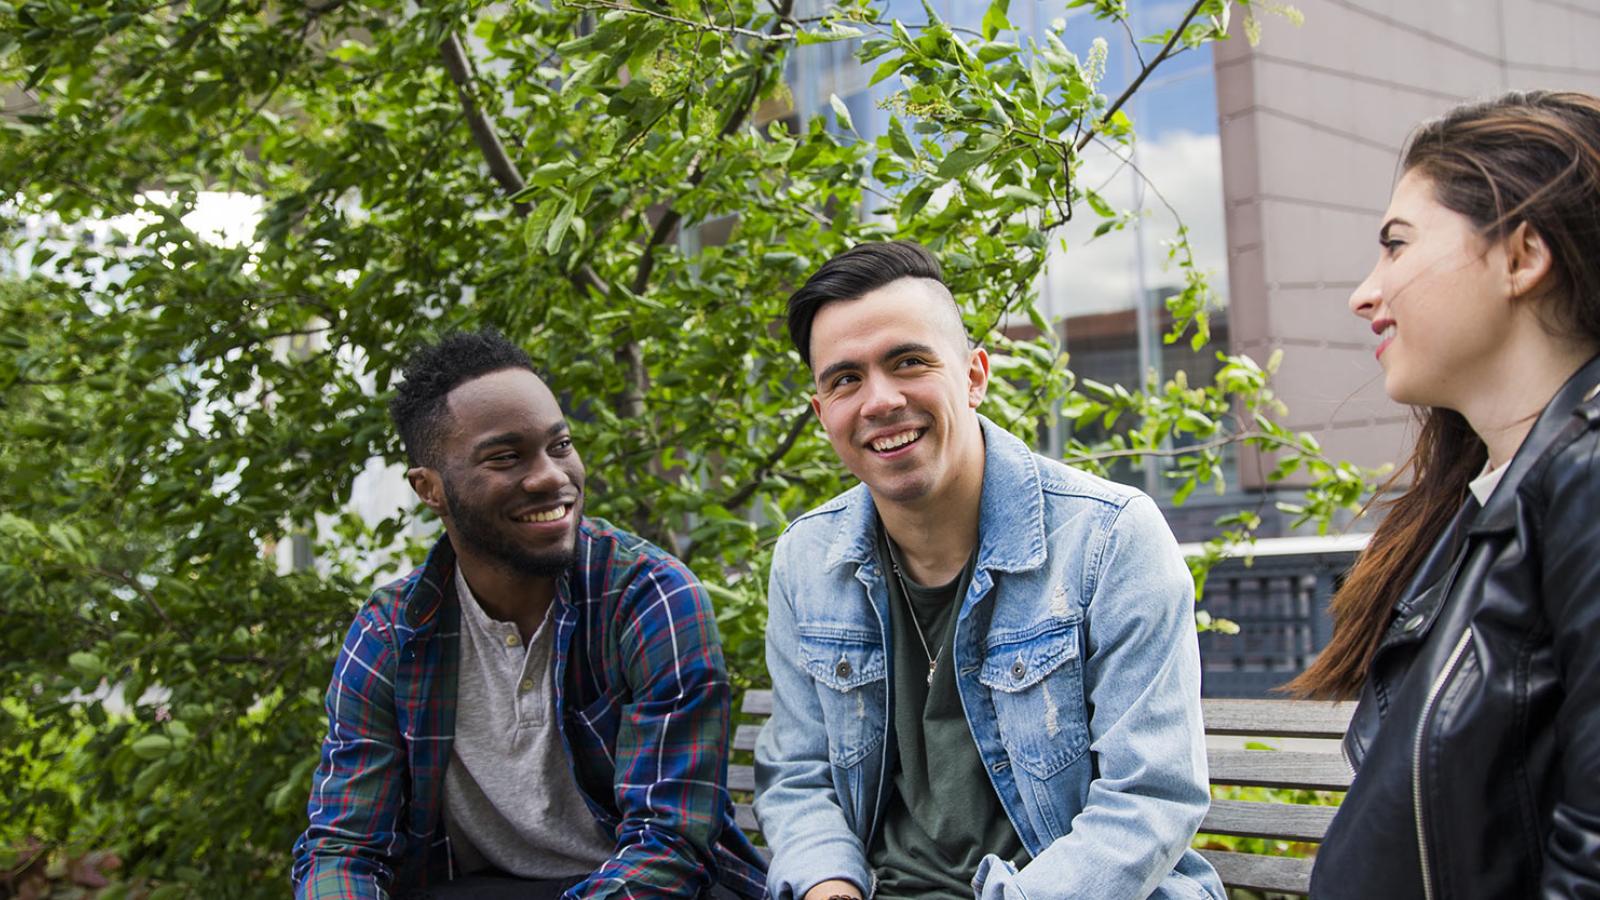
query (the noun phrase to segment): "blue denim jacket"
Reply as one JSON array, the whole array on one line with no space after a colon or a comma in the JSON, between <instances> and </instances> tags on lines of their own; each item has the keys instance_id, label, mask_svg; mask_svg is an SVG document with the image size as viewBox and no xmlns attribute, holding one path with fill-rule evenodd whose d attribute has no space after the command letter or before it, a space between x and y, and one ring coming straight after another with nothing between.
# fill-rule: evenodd
<instances>
[{"instance_id":1,"label":"blue denim jacket","mask_svg":"<svg viewBox=\"0 0 1600 900\"><path fill-rule=\"evenodd\" d=\"M976 569L954 626L956 680L969 725L998 796L1032 860L1021 870L991 854L973 875L974 897L1040 900L1074 897L1114 900L1224 897L1211 865L1188 846L1209 804L1192 581L1176 543L1153 501L1136 491L1037 456L1017 439L980 415L986 450ZM885 575L874 552L875 506L864 484L795 520L777 544L770 580L767 656L774 689L774 712L757 745L757 814L773 855L767 883L770 898L792 900L829 877L873 885L866 854L892 783L892 700Z\"/></svg>"}]
</instances>

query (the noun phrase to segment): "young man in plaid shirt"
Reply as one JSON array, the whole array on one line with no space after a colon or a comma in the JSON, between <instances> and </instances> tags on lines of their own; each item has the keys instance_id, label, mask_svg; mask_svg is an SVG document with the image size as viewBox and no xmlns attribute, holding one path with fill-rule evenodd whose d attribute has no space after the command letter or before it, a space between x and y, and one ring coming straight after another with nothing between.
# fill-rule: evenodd
<instances>
[{"instance_id":1,"label":"young man in plaid shirt","mask_svg":"<svg viewBox=\"0 0 1600 900\"><path fill-rule=\"evenodd\" d=\"M326 703L329 726L308 806L310 825L296 844L293 878L298 898L554 898L759 897L763 886L762 860L734 824L725 779L730 690L708 597L694 576L675 558L633 535L581 515L585 472L559 406L523 351L492 331L451 336L415 355L390 408L413 466L406 474L418 496L443 521L445 531L420 569L374 593L359 611L336 661Z\"/></svg>"}]
</instances>

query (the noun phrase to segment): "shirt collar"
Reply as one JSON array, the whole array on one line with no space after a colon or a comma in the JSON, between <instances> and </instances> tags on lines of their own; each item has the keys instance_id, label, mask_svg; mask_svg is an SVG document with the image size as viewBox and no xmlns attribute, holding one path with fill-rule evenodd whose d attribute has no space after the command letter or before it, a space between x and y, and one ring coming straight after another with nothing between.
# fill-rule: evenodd
<instances>
[{"instance_id":1,"label":"shirt collar","mask_svg":"<svg viewBox=\"0 0 1600 900\"><path fill-rule=\"evenodd\" d=\"M1469 489L1481 507L1485 506L1507 470L1505 464L1492 468L1486 461L1484 471L1469 483Z\"/></svg>"}]
</instances>

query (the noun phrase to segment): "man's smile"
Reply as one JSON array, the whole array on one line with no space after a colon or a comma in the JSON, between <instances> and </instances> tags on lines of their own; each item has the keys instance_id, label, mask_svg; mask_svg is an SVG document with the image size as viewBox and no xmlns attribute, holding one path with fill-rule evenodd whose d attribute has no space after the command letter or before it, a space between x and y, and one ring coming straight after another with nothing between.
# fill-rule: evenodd
<instances>
[{"instance_id":1,"label":"man's smile","mask_svg":"<svg viewBox=\"0 0 1600 900\"><path fill-rule=\"evenodd\" d=\"M560 522L566 519L573 507L574 503L563 503L556 506L540 510L529 511L512 517L515 521L531 524L547 524Z\"/></svg>"},{"instance_id":2,"label":"man's smile","mask_svg":"<svg viewBox=\"0 0 1600 900\"><path fill-rule=\"evenodd\" d=\"M900 451L909 452L909 448L920 440L929 429L925 428L910 428L880 435L869 440L865 443L875 453L881 457L899 455Z\"/></svg>"}]
</instances>

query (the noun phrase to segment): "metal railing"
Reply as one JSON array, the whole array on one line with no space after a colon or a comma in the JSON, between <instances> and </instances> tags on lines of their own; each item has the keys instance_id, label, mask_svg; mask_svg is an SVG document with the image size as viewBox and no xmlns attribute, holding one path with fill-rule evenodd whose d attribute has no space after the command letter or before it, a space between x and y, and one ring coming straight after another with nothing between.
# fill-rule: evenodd
<instances>
[{"instance_id":1,"label":"metal railing","mask_svg":"<svg viewBox=\"0 0 1600 900\"><path fill-rule=\"evenodd\" d=\"M1240 628L1235 635L1212 631L1199 635L1204 698L1256 698L1279 696L1273 691L1303 671L1327 644L1331 636L1328 602L1368 538L1366 534L1332 537L1262 539L1255 544L1247 558L1229 558L1215 565L1208 577L1200 606L1214 617L1230 620Z\"/></svg>"}]
</instances>

